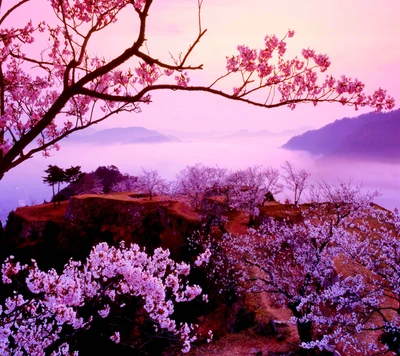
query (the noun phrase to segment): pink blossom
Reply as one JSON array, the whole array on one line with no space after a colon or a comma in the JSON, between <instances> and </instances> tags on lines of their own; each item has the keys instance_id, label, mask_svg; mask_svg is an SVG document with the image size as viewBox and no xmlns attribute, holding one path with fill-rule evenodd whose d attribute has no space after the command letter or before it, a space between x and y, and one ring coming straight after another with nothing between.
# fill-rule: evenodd
<instances>
[{"instance_id":1,"label":"pink blossom","mask_svg":"<svg viewBox=\"0 0 400 356\"><path fill-rule=\"evenodd\" d=\"M211 251L208 249L207 249L197 257L194 263L197 267L202 266L200 265L206 264L208 263L211 256Z\"/></svg>"},{"instance_id":2,"label":"pink blossom","mask_svg":"<svg viewBox=\"0 0 400 356\"><path fill-rule=\"evenodd\" d=\"M267 48L272 51L275 50L279 43L279 41L276 35L267 35L264 39L266 48Z\"/></svg>"},{"instance_id":3,"label":"pink blossom","mask_svg":"<svg viewBox=\"0 0 400 356\"><path fill-rule=\"evenodd\" d=\"M331 63L328 56L326 55L318 54L320 55L316 55L313 57L315 62L320 68L321 72L323 72L327 70Z\"/></svg>"},{"instance_id":4,"label":"pink blossom","mask_svg":"<svg viewBox=\"0 0 400 356\"><path fill-rule=\"evenodd\" d=\"M119 332L115 332L110 338L110 340L116 343L117 345L120 341L120 334Z\"/></svg>"},{"instance_id":5,"label":"pink blossom","mask_svg":"<svg viewBox=\"0 0 400 356\"><path fill-rule=\"evenodd\" d=\"M111 306L107 305L104 307L105 308L98 311L99 315L103 318L105 318L109 315L110 311L110 307Z\"/></svg>"},{"instance_id":6,"label":"pink blossom","mask_svg":"<svg viewBox=\"0 0 400 356\"><path fill-rule=\"evenodd\" d=\"M237 57L233 56L231 57L227 57L227 61L226 68L228 72L235 72L239 70L239 61Z\"/></svg>"},{"instance_id":7,"label":"pink blossom","mask_svg":"<svg viewBox=\"0 0 400 356\"><path fill-rule=\"evenodd\" d=\"M278 45L278 52L279 56L283 56L285 54L286 50L286 42L282 41L280 41Z\"/></svg>"},{"instance_id":8,"label":"pink blossom","mask_svg":"<svg viewBox=\"0 0 400 356\"><path fill-rule=\"evenodd\" d=\"M315 56L315 51L310 49L303 49L302 52L303 57L307 60L307 59L314 58Z\"/></svg>"},{"instance_id":9,"label":"pink blossom","mask_svg":"<svg viewBox=\"0 0 400 356\"><path fill-rule=\"evenodd\" d=\"M242 89L240 88L238 88L234 87L233 90L233 95L235 96L239 96L240 93Z\"/></svg>"},{"instance_id":10,"label":"pink blossom","mask_svg":"<svg viewBox=\"0 0 400 356\"><path fill-rule=\"evenodd\" d=\"M180 76L175 76L175 80L176 80L178 86L185 87L187 87L190 80L190 79L187 72L184 72L179 75Z\"/></svg>"},{"instance_id":11,"label":"pink blossom","mask_svg":"<svg viewBox=\"0 0 400 356\"><path fill-rule=\"evenodd\" d=\"M144 86L151 85L156 81L158 80L161 74L160 73L160 69L155 65L151 65L151 66L146 63L141 63L139 67L135 69L135 71L139 79L138 80L139 84L144 85Z\"/></svg>"}]
</instances>

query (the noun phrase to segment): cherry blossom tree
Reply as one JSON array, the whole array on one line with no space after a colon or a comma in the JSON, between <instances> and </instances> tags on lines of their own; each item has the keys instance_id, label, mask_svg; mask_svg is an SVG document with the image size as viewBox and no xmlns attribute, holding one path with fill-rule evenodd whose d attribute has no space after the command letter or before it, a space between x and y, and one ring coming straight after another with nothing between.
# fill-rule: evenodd
<instances>
[{"instance_id":1,"label":"cherry blossom tree","mask_svg":"<svg viewBox=\"0 0 400 356\"><path fill-rule=\"evenodd\" d=\"M374 321L365 326L372 330L384 330L384 334L381 340L387 344L391 350L398 354L400 351L400 343L399 339L400 333L400 219L399 210L395 209L393 213L380 208L376 208L372 216L357 223L354 227L362 233L349 235L343 240L342 245L344 250L359 266L372 272L368 279L368 290L378 296L383 298L386 302L372 309L368 315L369 319Z\"/></svg>"},{"instance_id":2,"label":"cherry blossom tree","mask_svg":"<svg viewBox=\"0 0 400 356\"><path fill-rule=\"evenodd\" d=\"M76 340L97 323L113 318L115 311L136 300L136 310L127 309L133 314L124 316L129 320L139 320L146 318L153 324L154 337L169 338L179 343L184 354L190 350L191 343L195 338L192 326L185 323L179 324L172 318L175 303L189 302L201 294L201 288L196 285L190 285L186 283L190 270L190 265L186 263L177 263L169 259L169 250L155 249L153 256L149 256L136 245L126 246L122 243L118 248L109 246L105 243L101 243L93 248L85 263L70 260L60 275L53 269L46 272L39 269L35 262L29 266L15 262L13 257L8 258L2 266L2 280L6 285L20 278L16 286L19 290L6 300L4 306L0 306L0 351L1 355L12 354L40 354L67 355L76 354L74 347ZM117 343L124 342L129 345L129 333L125 333L126 341L122 335L124 323L110 323L104 325L103 331L111 341ZM198 255L194 265L199 266L208 261L209 253ZM137 348L141 345L134 342L131 347ZM25 294L21 289L22 284L27 289Z\"/></svg>"},{"instance_id":3,"label":"cherry blossom tree","mask_svg":"<svg viewBox=\"0 0 400 356\"><path fill-rule=\"evenodd\" d=\"M370 107L378 111L393 108L395 102L381 87L370 95L364 94L364 83L346 76L337 79L329 75L321 78L330 66L328 55L319 54L312 49L303 49L299 57L285 58L287 42L295 34L291 29L280 39L274 35L266 35L260 49L254 49L244 45L237 46L238 53L226 58L226 71L208 85L203 86L190 82L190 72L203 69L203 64L189 64L189 57L206 32L201 23L202 0L198 0L199 21L197 35L187 51L175 57L166 53L166 60L153 57L147 50L147 21L154 0L127 0L90 2L78 0L50 0L48 5L54 12L54 17L35 23L27 19L29 15L24 9L29 0L21 0L10 5L0 16L0 179L8 171L40 152L48 156L51 149L59 149L59 142L68 135L102 121L122 112L140 113L143 105L151 103L151 93L163 90L205 92L232 100L266 108L287 106L293 109L298 103L310 103L333 102L356 107ZM117 53L105 56L93 54L91 47L94 38L109 30L118 20L119 16L133 10L136 15L137 33L130 41L131 45ZM234 77L236 81L233 90L226 90L227 77ZM38 52L32 44L48 40L48 45ZM16 17L22 22L21 26L14 24Z\"/></svg>"},{"instance_id":4,"label":"cherry blossom tree","mask_svg":"<svg viewBox=\"0 0 400 356\"><path fill-rule=\"evenodd\" d=\"M296 208L300 215L299 219L278 221L270 218L260 228L250 229L247 234L239 236L225 234L218 246L209 243L204 245L212 250L211 264L216 266L214 270L234 274L224 280L230 289L232 279L237 282L237 293L246 292L256 293L266 292L279 304L285 305L293 314L292 320L297 326L301 347L308 349L333 350L338 343L351 350L367 354L385 349L369 331L383 329L384 323L378 325L371 315L379 311L382 300L382 293L376 288L370 288L367 274L357 269L352 273L344 273L340 268L339 260L345 264L350 263L351 257L348 246L353 246L352 253L358 249L352 243L357 238L362 242L365 238L362 221L376 213L371 201L378 193L362 194L360 187L353 187L346 183L342 183L337 187L326 187L321 192L324 203L317 204ZM367 332L362 339L357 336L363 331ZM382 265L389 271L388 265L382 261ZM379 250L372 248L375 254L380 254ZM360 255L366 255L361 250ZM217 248L219 253L213 252Z\"/></svg>"},{"instance_id":5,"label":"cherry blossom tree","mask_svg":"<svg viewBox=\"0 0 400 356\"><path fill-rule=\"evenodd\" d=\"M231 206L234 208L245 211L249 216L249 225L253 225L254 221L254 217L258 215L259 211L258 208L261 204L266 193L265 188L265 181L263 172L260 166L255 166L253 167L249 167L245 170L239 171L240 179L239 189L235 196L233 202Z\"/></svg>"},{"instance_id":6,"label":"cherry blossom tree","mask_svg":"<svg viewBox=\"0 0 400 356\"><path fill-rule=\"evenodd\" d=\"M197 212L200 207L202 199L209 194L207 193L215 194L216 188L221 180L221 172L219 168L209 167L201 164L197 164L192 166L188 166L181 171L177 176L177 180L180 188L181 193L187 196Z\"/></svg>"},{"instance_id":7,"label":"cherry blossom tree","mask_svg":"<svg viewBox=\"0 0 400 356\"><path fill-rule=\"evenodd\" d=\"M292 192L293 196L293 201L296 206L298 204L304 191L308 185L307 179L310 177L310 173L303 169L299 170L295 169L290 161L285 161L282 166L284 173L282 176L287 188Z\"/></svg>"},{"instance_id":8,"label":"cherry blossom tree","mask_svg":"<svg viewBox=\"0 0 400 356\"><path fill-rule=\"evenodd\" d=\"M157 170L147 170L143 168L141 174L138 176L138 180L136 186L138 189L149 195L150 200L152 200L153 196L158 193L162 192L163 188L165 184L165 180L162 178Z\"/></svg>"},{"instance_id":9,"label":"cherry blossom tree","mask_svg":"<svg viewBox=\"0 0 400 356\"><path fill-rule=\"evenodd\" d=\"M179 194L180 186L178 180L170 180L172 181L167 181L163 184L162 189L162 194L167 196L171 199L173 199Z\"/></svg>"},{"instance_id":10,"label":"cherry blossom tree","mask_svg":"<svg viewBox=\"0 0 400 356\"><path fill-rule=\"evenodd\" d=\"M282 186L279 182L279 171L271 167L253 166L237 173L238 181L236 182L235 193L231 199L232 201L231 207L246 211L249 215L249 223L251 226L254 222L254 218L259 214L259 207L263 205L268 194L268 193L277 194L282 191Z\"/></svg>"},{"instance_id":11,"label":"cherry blossom tree","mask_svg":"<svg viewBox=\"0 0 400 356\"><path fill-rule=\"evenodd\" d=\"M231 172L226 172L225 176L220 185L219 194L224 198L224 202L227 208L229 208L233 206L235 198L239 194L241 189L242 175L241 171L229 171Z\"/></svg>"}]
</instances>

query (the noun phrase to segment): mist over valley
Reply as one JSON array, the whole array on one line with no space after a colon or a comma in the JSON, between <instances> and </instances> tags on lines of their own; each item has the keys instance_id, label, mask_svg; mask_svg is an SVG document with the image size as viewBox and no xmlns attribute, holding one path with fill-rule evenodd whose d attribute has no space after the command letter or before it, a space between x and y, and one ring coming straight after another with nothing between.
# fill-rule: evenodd
<instances>
[{"instance_id":1,"label":"mist over valley","mask_svg":"<svg viewBox=\"0 0 400 356\"><path fill-rule=\"evenodd\" d=\"M332 184L338 183L338 179L345 180L352 179L355 184L363 183L365 191L380 190L383 194L376 202L389 209L400 205L400 162L391 162L368 159L347 158L343 156L329 156L313 155L309 152L289 150L280 147L291 139L290 135L275 134L266 136L256 132L251 133L247 131L245 137L239 137L238 133L232 134L220 132L200 133L187 134L185 138L172 139L170 135L142 128L117 128L69 138L62 146L60 150L47 159L37 156L27 161L23 166L17 167L5 175L0 184L0 218L4 222L9 211L20 206L42 203L51 199L51 188L42 182L43 172L50 163L65 168L80 165L84 172L94 171L98 166L116 165L122 173L137 175L142 167L149 169L157 169L165 179L173 180L178 172L187 166L198 163L230 169L242 169L256 165L271 166L279 169L285 160L291 161L296 168L308 170L311 174L310 181L323 180ZM283 201L285 197L285 192L278 195L277 199Z\"/></svg>"}]
</instances>

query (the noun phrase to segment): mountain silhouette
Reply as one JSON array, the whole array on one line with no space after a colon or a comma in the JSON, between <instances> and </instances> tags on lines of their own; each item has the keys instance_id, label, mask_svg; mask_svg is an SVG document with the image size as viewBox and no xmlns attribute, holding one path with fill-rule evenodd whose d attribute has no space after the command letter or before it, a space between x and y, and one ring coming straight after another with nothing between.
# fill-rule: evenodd
<instances>
[{"instance_id":1,"label":"mountain silhouette","mask_svg":"<svg viewBox=\"0 0 400 356\"><path fill-rule=\"evenodd\" d=\"M300 150L307 151L316 155L357 158L362 158L374 160L381 160L400 161L400 109L384 113L372 113L364 114L354 118L345 118L338 120L319 129L310 131L292 138L285 144L281 147L291 150Z\"/></svg>"},{"instance_id":2,"label":"mountain silhouette","mask_svg":"<svg viewBox=\"0 0 400 356\"><path fill-rule=\"evenodd\" d=\"M72 143L86 143L99 145L120 144L145 143L181 142L177 137L164 135L156 131L147 129L142 127L128 127L126 128L114 128L102 130L92 134L84 136L72 136L67 140Z\"/></svg>"}]
</instances>

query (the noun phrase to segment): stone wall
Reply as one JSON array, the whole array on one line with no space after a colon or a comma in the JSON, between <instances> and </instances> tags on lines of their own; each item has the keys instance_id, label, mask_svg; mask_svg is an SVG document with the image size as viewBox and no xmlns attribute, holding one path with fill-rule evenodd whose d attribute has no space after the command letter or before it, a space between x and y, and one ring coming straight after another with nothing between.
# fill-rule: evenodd
<instances>
[{"instance_id":1,"label":"stone wall","mask_svg":"<svg viewBox=\"0 0 400 356\"><path fill-rule=\"evenodd\" d=\"M87 197L71 197L63 219L59 220L54 220L31 221L18 215L18 210L9 221L5 233L10 254L19 255L28 262L31 258L40 260L43 267L55 265L60 269L70 258L79 259L85 259L93 245L103 241L113 245L118 245L122 240L128 243L136 243L151 253L156 247L168 248L171 252L171 257L178 260L190 257L187 253L187 238L201 228L200 220L191 219L171 208L168 202L151 202L131 199L132 201L107 198L100 196L91 196Z\"/></svg>"}]
</instances>

